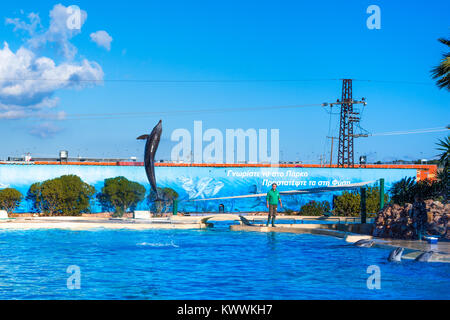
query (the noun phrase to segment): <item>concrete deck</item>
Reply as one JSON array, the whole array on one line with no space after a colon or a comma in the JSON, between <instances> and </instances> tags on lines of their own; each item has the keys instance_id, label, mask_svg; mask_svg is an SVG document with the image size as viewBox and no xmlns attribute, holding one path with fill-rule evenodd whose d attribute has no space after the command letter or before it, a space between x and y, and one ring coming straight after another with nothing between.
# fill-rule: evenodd
<instances>
[{"instance_id":1,"label":"concrete deck","mask_svg":"<svg viewBox=\"0 0 450 320\"><path fill-rule=\"evenodd\" d=\"M116 219L96 217L74 217L70 216L52 217L21 217L9 219L0 219L0 229L59 229L84 230L101 228L110 229L131 229L135 230L156 229L199 229L211 226L211 221L229 221L231 220L240 221L239 216L235 214L202 214L204 215L186 216L177 215L169 217L164 217L145 219L138 219L124 218ZM276 218L279 220L303 220L320 219L329 220L323 217L300 217L284 216L282 215ZM256 215L245 217L251 221L267 219L267 215L263 216ZM339 217L331 221L345 221L346 217Z\"/></svg>"},{"instance_id":2,"label":"concrete deck","mask_svg":"<svg viewBox=\"0 0 450 320\"><path fill-rule=\"evenodd\" d=\"M128 229L135 230L158 229L192 229L205 228L207 225L201 223L197 220L192 219L180 220L173 220L166 218L156 218L148 220L128 219L91 218L85 217L35 217L31 218L19 218L0 221L0 229L18 230L39 229L58 229L79 230L100 229L98 228L109 229Z\"/></svg>"}]
</instances>

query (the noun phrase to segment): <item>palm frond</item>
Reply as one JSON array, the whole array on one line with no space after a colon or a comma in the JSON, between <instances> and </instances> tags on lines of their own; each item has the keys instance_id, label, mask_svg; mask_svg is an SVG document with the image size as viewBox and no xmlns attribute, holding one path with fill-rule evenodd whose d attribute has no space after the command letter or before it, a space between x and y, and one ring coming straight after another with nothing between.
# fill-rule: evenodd
<instances>
[{"instance_id":1,"label":"palm frond","mask_svg":"<svg viewBox=\"0 0 450 320\"><path fill-rule=\"evenodd\" d=\"M439 161L444 167L448 166L448 165L450 161L450 136L447 136L447 137L443 139L436 143L436 144L438 147L436 148L437 150L443 152L439 155L440 157Z\"/></svg>"},{"instance_id":2,"label":"palm frond","mask_svg":"<svg viewBox=\"0 0 450 320\"><path fill-rule=\"evenodd\" d=\"M439 65L433 68L430 72L433 79L437 79L436 83L437 85L440 89L445 88L450 91L450 52L446 52L448 53L443 54L443 57ZM445 45L449 46L450 48L450 39L440 38L439 37L438 41Z\"/></svg>"},{"instance_id":3,"label":"palm frond","mask_svg":"<svg viewBox=\"0 0 450 320\"><path fill-rule=\"evenodd\" d=\"M439 37L438 41L445 45L449 46L450 48L450 39L440 38Z\"/></svg>"}]
</instances>

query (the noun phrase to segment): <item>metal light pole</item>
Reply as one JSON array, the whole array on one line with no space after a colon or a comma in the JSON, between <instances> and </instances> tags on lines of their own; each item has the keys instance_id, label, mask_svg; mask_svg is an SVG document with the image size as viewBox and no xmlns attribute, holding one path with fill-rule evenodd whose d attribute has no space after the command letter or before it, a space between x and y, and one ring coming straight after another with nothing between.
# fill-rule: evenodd
<instances>
[{"instance_id":1,"label":"metal light pole","mask_svg":"<svg viewBox=\"0 0 450 320\"><path fill-rule=\"evenodd\" d=\"M330 156L330 167L332 166L333 152L333 147L334 139L337 139L337 137L329 136L326 137L329 139L331 139L331 143Z\"/></svg>"}]
</instances>

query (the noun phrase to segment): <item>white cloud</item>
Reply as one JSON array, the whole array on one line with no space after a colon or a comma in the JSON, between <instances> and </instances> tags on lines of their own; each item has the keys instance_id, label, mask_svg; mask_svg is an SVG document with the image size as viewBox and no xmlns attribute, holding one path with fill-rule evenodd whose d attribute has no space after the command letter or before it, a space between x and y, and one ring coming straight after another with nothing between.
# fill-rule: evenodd
<instances>
[{"instance_id":1,"label":"white cloud","mask_svg":"<svg viewBox=\"0 0 450 320\"><path fill-rule=\"evenodd\" d=\"M6 24L14 26L14 31L25 31L29 36L21 47L14 52L9 47L6 41L0 49L0 119L10 119L31 118L53 120L59 120L65 118L65 112L56 110L60 99L54 96L56 91L62 89L81 89L91 86L102 84L104 74L100 65L94 61L90 61L86 59L77 60L77 48L69 41L75 36L81 32L81 28L87 18L87 12L79 10L79 28L69 28L67 22L73 12L61 4L56 4L49 13L50 19L48 30L43 27L38 14L30 13L27 17L30 22L25 22L18 18L6 18ZM30 133L43 138L59 132L50 122L45 122L40 126L35 127ZM39 52L50 44L57 49L55 57L42 56Z\"/></svg>"},{"instance_id":2,"label":"white cloud","mask_svg":"<svg viewBox=\"0 0 450 320\"><path fill-rule=\"evenodd\" d=\"M18 18L6 18L6 24L10 24L14 25L14 31L23 30L24 30L31 35L33 35L38 27L42 27L39 15L35 13L31 13L27 16L31 23L27 23L23 21Z\"/></svg>"},{"instance_id":3,"label":"white cloud","mask_svg":"<svg viewBox=\"0 0 450 320\"><path fill-rule=\"evenodd\" d=\"M69 7L66 7L60 4L56 4L50 12L50 23L48 29L35 34L31 39L29 39L27 44L34 49L43 48L47 43L51 43L55 44L58 50L63 54L66 59L71 60L77 55L77 48L69 41L75 36L81 32L81 29L87 18L87 13L83 10L79 10L79 28L68 28L68 22L71 17Z\"/></svg>"},{"instance_id":4,"label":"white cloud","mask_svg":"<svg viewBox=\"0 0 450 320\"><path fill-rule=\"evenodd\" d=\"M3 49L0 47L0 118L17 118L36 115L36 112L56 107L58 100L53 97L55 91L60 89L81 88L101 83L104 75L103 71L99 64L85 59L78 63L72 62L63 62L58 65L50 58L37 56L30 50L22 47L13 53L5 41ZM90 80L96 80L96 83Z\"/></svg>"},{"instance_id":5,"label":"white cloud","mask_svg":"<svg viewBox=\"0 0 450 320\"><path fill-rule=\"evenodd\" d=\"M0 119L12 119L10 120L27 118L42 119L62 120L66 118L66 113L63 111L55 111L51 109L58 107L59 98L45 98L41 101L35 104L23 106L23 105L6 104L0 103Z\"/></svg>"},{"instance_id":6,"label":"white cloud","mask_svg":"<svg viewBox=\"0 0 450 320\"><path fill-rule=\"evenodd\" d=\"M109 51L111 47L111 43L113 39L106 31L101 30L94 33L91 33L90 36L91 40L97 44L98 46L103 47L107 50Z\"/></svg>"}]
</instances>

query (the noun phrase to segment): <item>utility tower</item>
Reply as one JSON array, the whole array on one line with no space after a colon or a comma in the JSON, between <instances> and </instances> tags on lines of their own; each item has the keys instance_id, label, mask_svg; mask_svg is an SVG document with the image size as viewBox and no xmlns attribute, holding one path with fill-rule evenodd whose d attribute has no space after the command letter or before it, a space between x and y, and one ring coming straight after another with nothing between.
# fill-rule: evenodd
<instances>
[{"instance_id":1,"label":"utility tower","mask_svg":"<svg viewBox=\"0 0 450 320\"><path fill-rule=\"evenodd\" d=\"M346 165L350 167L354 167L354 154L353 131L353 121L359 121L359 116L358 118L354 117L353 113L352 92L352 79L343 79L340 118L339 140L338 159L338 167L343 167Z\"/></svg>"},{"instance_id":2,"label":"utility tower","mask_svg":"<svg viewBox=\"0 0 450 320\"><path fill-rule=\"evenodd\" d=\"M354 167L354 137L366 136L368 135L354 135L354 123L359 123L360 119L360 113L353 110L353 104L361 104L366 105L365 99L363 98L359 101L353 100L352 93L352 79L343 79L342 88L342 97L340 101L339 99L334 103L330 103L329 106L337 105L341 105L340 116L340 121L338 155L338 161L337 163L338 167ZM329 104L323 103L324 107Z\"/></svg>"}]
</instances>

